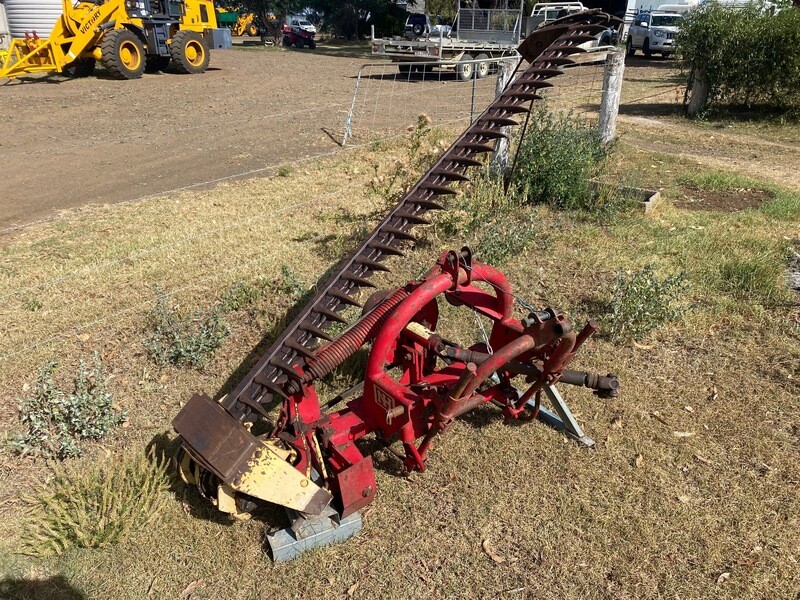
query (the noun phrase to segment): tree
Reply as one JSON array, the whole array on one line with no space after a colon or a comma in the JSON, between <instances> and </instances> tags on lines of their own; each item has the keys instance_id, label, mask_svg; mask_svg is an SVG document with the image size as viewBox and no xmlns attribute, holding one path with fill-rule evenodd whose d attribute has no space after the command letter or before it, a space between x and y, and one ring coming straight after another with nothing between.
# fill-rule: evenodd
<instances>
[{"instance_id":1,"label":"tree","mask_svg":"<svg viewBox=\"0 0 800 600\"><path fill-rule=\"evenodd\" d=\"M325 27L335 35L351 39L357 39L368 33L371 26L375 26L376 34L382 36L389 36L402 33L407 15L406 11L390 0L310 0L307 4L323 18Z\"/></svg>"}]
</instances>

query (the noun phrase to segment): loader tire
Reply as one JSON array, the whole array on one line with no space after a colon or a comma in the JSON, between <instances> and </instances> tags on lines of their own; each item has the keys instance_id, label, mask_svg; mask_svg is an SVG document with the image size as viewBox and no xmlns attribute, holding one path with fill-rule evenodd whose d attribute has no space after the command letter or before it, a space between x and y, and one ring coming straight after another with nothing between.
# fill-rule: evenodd
<instances>
[{"instance_id":1,"label":"loader tire","mask_svg":"<svg viewBox=\"0 0 800 600\"><path fill-rule=\"evenodd\" d=\"M140 39L132 32L126 29L118 29L107 32L103 37L100 46L103 65L112 77L116 79L133 79L140 78L144 72L146 64L144 48Z\"/></svg>"},{"instance_id":2,"label":"loader tire","mask_svg":"<svg viewBox=\"0 0 800 600\"><path fill-rule=\"evenodd\" d=\"M95 68L96 62L95 58L79 58L63 68L62 73L67 76L73 78L81 78L91 76Z\"/></svg>"},{"instance_id":3,"label":"loader tire","mask_svg":"<svg viewBox=\"0 0 800 600\"><path fill-rule=\"evenodd\" d=\"M149 55L146 57L145 73L156 73L165 70L169 66L171 58L167 56Z\"/></svg>"},{"instance_id":4,"label":"loader tire","mask_svg":"<svg viewBox=\"0 0 800 600\"><path fill-rule=\"evenodd\" d=\"M259 35L259 30L258 26L254 23L252 23L248 26L247 30L247 34L251 37L255 37Z\"/></svg>"},{"instance_id":5,"label":"loader tire","mask_svg":"<svg viewBox=\"0 0 800 600\"><path fill-rule=\"evenodd\" d=\"M208 68L210 57L209 48L202 36L196 32L187 30L183 30L176 33L169 47L170 54L173 62L179 72L189 74L195 74L204 72Z\"/></svg>"}]
</instances>

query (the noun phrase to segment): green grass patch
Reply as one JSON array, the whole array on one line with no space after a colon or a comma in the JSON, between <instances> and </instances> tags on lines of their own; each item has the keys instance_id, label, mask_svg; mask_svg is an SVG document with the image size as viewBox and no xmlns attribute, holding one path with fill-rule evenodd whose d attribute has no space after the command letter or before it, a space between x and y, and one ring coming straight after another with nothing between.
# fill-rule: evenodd
<instances>
[{"instance_id":1,"label":"green grass patch","mask_svg":"<svg viewBox=\"0 0 800 600\"><path fill-rule=\"evenodd\" d=\"M756 180L742 175L716 170L709 170L684 174L678 177L678 181L681 185L711 191L719 191L741 189L766 189L764 185Z\"/></svg>"}]
</instances>

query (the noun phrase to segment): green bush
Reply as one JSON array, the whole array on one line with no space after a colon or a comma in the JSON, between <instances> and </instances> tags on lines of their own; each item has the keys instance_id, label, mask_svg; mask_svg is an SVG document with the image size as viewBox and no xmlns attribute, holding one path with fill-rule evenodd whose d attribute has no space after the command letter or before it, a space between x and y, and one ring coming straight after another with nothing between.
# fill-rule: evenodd
<instances>
[{"instance_id":1,"label":"green bush","mask_svg":"<svg viewBox=\"0 0 800 600\"><path fill-rule=\"evenodd\" d=\"M527 133L521 143L513 183L522 200L528 202L549 204L555 208L563 209L594 210L597 198L591 181L601 175L609 149L601 143L597 127L593 124L579 121L570 114L552 114L542 107L532 113Z\"/></svg>"},{"instance_id":2,"label":"green bush","mask_svg":"<svg viewBox=\"0 0 800 600\"><path fill-rule=\"evenodd\" d=\"M149 332L143 343L150 357L160 366L172 365L181 366L202 367L230 333L230 329L223 319L223 309L218 303L208 313L202 314L198 311L190 313L182 313L168 303L169 297L158 287L156 303L147 316Z\"/></svg>"},{"instance_id":3,"label":"green bush","mask_svg":"<svg viewBox=\"0 0 800 600\"><path fill-rule=\"evenodd\" d=\"M775 107L800 106L800 9L787 8L776 14L764 9L762 4L754 2L743 7L729 8L714 2L706 2L689 11L683 21L677 43L680 48L681 64L689 76L689 85L701 72L708 84L709 92L706 106L717 104L767 104Z\"/></svg>"},{"instance_id":4,"label":"green bush","mask_svg":"<svg viewBox=\"0 0 800 600\"><path fill-rule=\"evenodd\" d=\"M26 509L24 518L26 535L21 549L22 553L37 556L59 554L71 547L98 548L116 542L129 532L145 527L165 509L168 498L169 478L167 471L167 460L139 453L126 455L107 464L94 464L82 470L60 471L25 500Z\"/></svg>"},{"instance_id":5,"label":"green bush","mask_svg":"<svg viewBox=\"0 0 800 600\"><path fill-rule=\"evenodd\" d=\"M662 325L677 318L683 311L678 306L678 301L685 289L685 277L684 273L661 279L655 274L653 265L649 265L632 273L618 272L612 292L609 336L615 339L641 339L645 334Z\"/></svg>"},{"instance_id":6,"label":"green bush","mask_svg":"<svg viewBox=\"0 0 800 600\"><path fill-rule=\"evenodd\" d=\"M107 380L98 351L93 354L94 365L90 367L83 360L79 361L70 395L61 390L53 380L57 365L53 361L41 367L32 395L19 402L20 418L28 430L12 441L12 447L20 454L62 459L81 455L79 443L83 440L100 440L113 428L125 421L126 415L113 409L113 396L105 386Z\"/></svg>"}]
</instances>

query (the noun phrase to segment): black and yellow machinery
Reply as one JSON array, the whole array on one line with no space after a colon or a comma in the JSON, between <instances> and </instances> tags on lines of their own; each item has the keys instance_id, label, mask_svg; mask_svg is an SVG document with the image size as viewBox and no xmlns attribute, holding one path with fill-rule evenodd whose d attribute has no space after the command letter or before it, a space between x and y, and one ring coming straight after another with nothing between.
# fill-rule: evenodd
<instances>
[{"instance_id":1,"label":"black and yellow machinery","mask_svg":"<svg viewBox=\"0 0 800 600\"><path fill-rule=\"evenodd\" d=\"M202 73L208 68L210 48L227 48L231 46L230 30L217 28L217 20L212 0L99 0L83 1L63 0L63 12L48 38L39 38L35 32L27 33L25 38L12 40L7 57L0 69L0 77L12 77L39 72L56 72L78 77L91 76L97 61L101 62L111 76L118 79L133 79L141 77L143 73L164 70L171 62L177 71L184 73Z\"/></svg>"}]
</instances>

